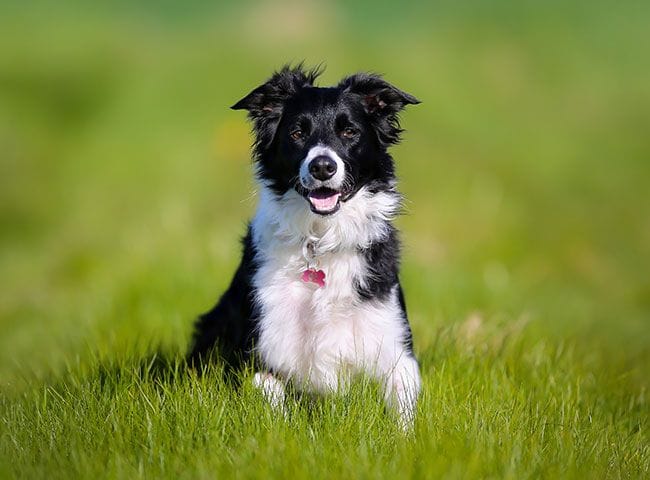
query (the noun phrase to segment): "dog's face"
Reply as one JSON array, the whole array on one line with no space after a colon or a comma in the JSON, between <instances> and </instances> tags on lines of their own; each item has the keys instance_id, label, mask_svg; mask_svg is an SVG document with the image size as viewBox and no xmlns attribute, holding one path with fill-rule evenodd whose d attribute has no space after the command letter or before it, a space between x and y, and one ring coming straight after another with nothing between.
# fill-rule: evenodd
<instances>
[{"instance_id":1,"label":"dog's face","mask_svg":"<svg viewBox=\"0 0 650 480\"><path fill-rule=\"evenodd\" d=\"M376 75L358 74L346 78L334 87L316 87L313 83L319 73L316 69L306 73L300 67L293 69L286 67L231 108L248 110L256 133L255 149L259 179L280 196L293 189L304 197L312 212L319 215L332 215L363 186L379 189L387 188L394 178L394 165L387 148L398 141L401 131L397 115L406 105L419 103L417 99L389 84Z\"/></svg>"}]
</instances>

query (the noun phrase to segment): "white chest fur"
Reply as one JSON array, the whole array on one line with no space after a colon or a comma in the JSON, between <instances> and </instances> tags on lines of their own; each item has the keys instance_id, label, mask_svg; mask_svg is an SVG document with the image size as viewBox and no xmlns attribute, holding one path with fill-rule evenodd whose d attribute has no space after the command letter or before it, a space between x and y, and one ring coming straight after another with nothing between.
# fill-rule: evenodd
<instances>
[{"instance_id":1,"label":"white chest fur","mask_svg":"<svg viewBox=\"0 0 650 480\"><path fill-rule=\"evenodd\" d=\"M384 300L360 299L356 287L366 276L367 265L358 248L380 239L385 233L385 221L393 214L396 207L394 198L386 194L370 195L362 190L334 217L319 217L310 213L305 200L293 191L281 199L274 198L268 191L263 191L260 206L253 222L253 241L257 250L258 270L253 280L257 292L256 301L260 310L256 351L264 364L280 377L294 382L298 387L320 391L335 390L345 384L349 375L362 371L382 377L388 376L409 355L404 346L407 330L398 301L396 289ZM308 241L315 245L318 268L324 270L326 286L321 288L314 284L302 282L301 275L307 266L303 247Z\"/></svg>"}]
</instances>

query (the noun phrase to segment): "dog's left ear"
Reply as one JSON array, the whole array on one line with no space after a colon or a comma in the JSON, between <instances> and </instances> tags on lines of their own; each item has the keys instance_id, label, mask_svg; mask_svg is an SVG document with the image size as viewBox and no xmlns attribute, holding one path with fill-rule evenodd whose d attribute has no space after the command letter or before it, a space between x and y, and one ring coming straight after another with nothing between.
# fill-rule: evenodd
<instances>
[{"instance_id":1,"label":"dog's left ear","mask_svg":"<svg viewBox=\"0 0 650 480\"><path fill-rule=\"evenodd\" d=\"M400 135L403 131L400 127L398 113L408 105L421 103L418 99L385 81L381 76L374 74L360 73L344 78L338 86L357 95L365 110L375 125L380 140L387 145L398 143L400 139Z\"/></svg>"}]
</instances>

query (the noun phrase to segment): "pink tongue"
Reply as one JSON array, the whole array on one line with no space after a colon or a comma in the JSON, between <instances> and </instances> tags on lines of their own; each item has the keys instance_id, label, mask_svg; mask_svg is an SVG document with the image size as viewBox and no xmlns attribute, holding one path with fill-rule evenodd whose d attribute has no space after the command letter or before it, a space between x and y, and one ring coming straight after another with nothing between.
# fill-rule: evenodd
<instances>
[{"instance_id":1,"label":"pink tongue","mask_svg":"<svg viewBox=\"0 0 650 480\"><path fill-rule=\"evenodd\" d=\"M336 207L340 193L335 193L328 196L322 196L324 197L309 194L309 199L312 204L316 210L321 211L328 211L333 209Z\"/></svg>"}]
</instances>

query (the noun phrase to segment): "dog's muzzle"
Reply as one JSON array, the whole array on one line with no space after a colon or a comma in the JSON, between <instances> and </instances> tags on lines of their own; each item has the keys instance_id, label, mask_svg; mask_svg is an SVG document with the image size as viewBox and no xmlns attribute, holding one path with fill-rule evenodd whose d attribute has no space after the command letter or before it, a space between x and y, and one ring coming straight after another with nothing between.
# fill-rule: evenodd
<instances>
[{"instance_id":1,"label":"dog's muzzle","mask_svg":"<svg viewBox=\"0 0 650 480\"><path fill-rule=\"evenodd\" d=\"M319 181L326 181L332 178L337 173L337 165L335 160L326 155L322 155L310 160L308 167L308 171L313 178Z\"/></svg>"},{"instance_id":2,"label":"dog's muzzle","mask_svg":"<svg viewBox=\"0 0 650 480\"><path fill-rule=\"evenodd\" d=\"M311 148L300 166L300 182L303 189L303 194L308 201L312 212L321 215L330 215L340 210L342 189L345 176L345 166L341 158L329 147L319 145Z\"/></svg>"}]
</instances>

